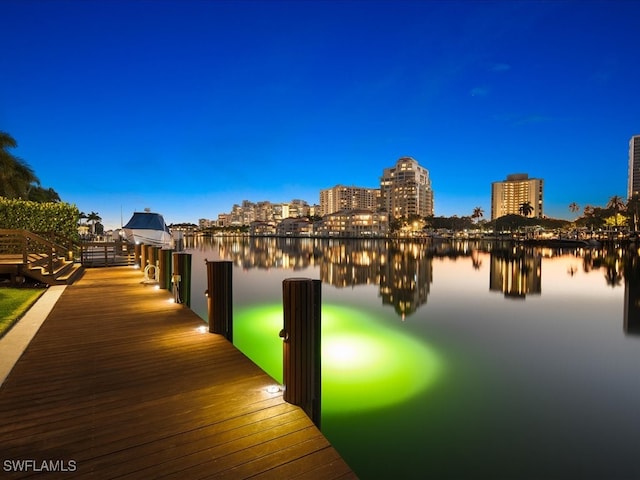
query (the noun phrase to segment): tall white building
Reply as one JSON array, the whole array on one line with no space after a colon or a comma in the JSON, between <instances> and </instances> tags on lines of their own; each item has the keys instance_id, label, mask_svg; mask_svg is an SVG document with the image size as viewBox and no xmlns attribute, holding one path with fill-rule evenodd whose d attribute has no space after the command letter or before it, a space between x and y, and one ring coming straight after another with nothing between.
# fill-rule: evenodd
<instances>
[{"instance_id":1,"label":"tall white building","mask_svg":"<svg viewBox=\"0 0 640 480\"><path fill-rule=\"evenodd\" d=\"M629 144L628 188L627 197L629 199L635 195L640 195L640 135L635 135L630 139Z\"/></svg>"},{"instance_id":2,"label":"tall white building","mask_svg":"<svg viewBox=\"0 0 640 480\"><path fill-rule=\"evenodd\" d=\"M522 204L528 202L533 209L529 217L541 218L543 215L543 179L529 178L527 173L522 174L514 174L508 175L506 180L492 183L491 206L491 220L510 214L520 214Z\"/></svg>"},{"instance_id":3,"label":"tall white building","mask_svg":"<svg viewBox=\"0 0 640 480\"><path fill-rule=\"evenodd\" d=\"M365 209L373 212L377 210L380 193L379 189L350 186L337 185L331 188L320 191L320 215L323 216L336 212L344 210Z\"/></svg>"},{"instance_id":4,"label":"tall white building","mask_svg":"<svg viewBox=\"0 0 640 480\"><path fill-rule=\"evenodd\" d=\"M381 180L380 197L380 207L394 218L412 215L417 215L424 217L433 215L433 192L428 170L423 167L412 157L401 157L397 162L395 166L384 170Z\"/></svg>"}]
</instances>

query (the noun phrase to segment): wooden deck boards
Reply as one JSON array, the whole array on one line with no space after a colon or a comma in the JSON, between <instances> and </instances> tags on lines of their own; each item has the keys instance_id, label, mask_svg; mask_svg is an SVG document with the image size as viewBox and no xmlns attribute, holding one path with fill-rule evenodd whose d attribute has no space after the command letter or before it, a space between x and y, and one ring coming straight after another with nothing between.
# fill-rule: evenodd
<instances>
[{"instance_id":1,"label":"wooden deck boards","mask_svg":"<svg viewBox=\"0 0 640 480\"><path fill-rule=\"evenodd\" d=\"M141 272L128 267L89 269L79 281L68 287L0 389L0 468L8 478L25 478L37 474L31 469L23 473L6 471L6 461L31 459L75 462L75 470L56 474L60 478L138 479L165 478L196 479L215 478L315 478L338 479L357 477L302 410L283 401L281 393L273 394L265 390L274 381L221 336L196 331L204 322L185 306L169 303L170 293L143 285Z\"/></svg>"}]
</instances>

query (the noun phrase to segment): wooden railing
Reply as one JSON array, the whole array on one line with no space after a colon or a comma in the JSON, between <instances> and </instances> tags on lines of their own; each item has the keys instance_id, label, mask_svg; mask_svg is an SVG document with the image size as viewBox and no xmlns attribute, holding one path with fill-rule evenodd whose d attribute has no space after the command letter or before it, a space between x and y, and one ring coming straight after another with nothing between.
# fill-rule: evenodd
<instances>
[{"instance_id":1,"label":"wooden railing","mask_svg":"<svg viewBox=\"0 0 640 480\"><path fill-rule=\"evenodd\" d=\"M80 242L80 261L85 266L104 266L127 265L133 265L134 261L134 246L127 242L114 241L110 242Z\"/></svg>"},{"instance_id":2,"label":"wooden railing","mask_svg":"<svg viewBox=\"0 0 640 480\"><path fill-rule=\"evenodd\" d=\"M43 267L48 274L54 272L55 266L59 260L65 261L70 254L68 249L49 240L37 234L21 229L0 229L0 254L5 255L20 255L22 258L22 263L33 267L38 266Z\"/></svg>"},{"instance_id":3,"label":"wooden railing","mask_svg":"<svg viewBox=\"0 0 640 480\"><path fill-rule=\"evenodd\" d=\"M0 229L0 255L6 258L11 257L14 263L20 263L29 267L42 267L47 274L53 273L59 264L65 262L78 262L85 266L95 266L132 265L134 261L134 245L121 241L103 242L79 241L48 232L35 233L20 229Z\"/></svg>"}]
</instances>

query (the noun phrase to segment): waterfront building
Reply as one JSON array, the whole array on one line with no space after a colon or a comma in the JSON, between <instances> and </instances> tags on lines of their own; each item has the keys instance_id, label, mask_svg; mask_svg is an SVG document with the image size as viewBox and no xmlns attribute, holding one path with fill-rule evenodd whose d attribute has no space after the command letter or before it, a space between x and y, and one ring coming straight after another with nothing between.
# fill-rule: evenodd
<instances>
[{"instance_id":1,"label":"waterfront building","mask_svg":"<svg viewBox=\"0 0 640 480\"><path fill-rule=\"evenodd\" d=\"M405 217L412 215L418 215L424 217L433 215L433 192L428 170L423 167L412 157L401 157L394 167L384 169L380 184L380 208L385 211L394 218Z\"/></svg>"},{"instance_id":2,"label":"waterfront building","mask_svg":"<svg viewBox=\"0 0 640 480\"><path fill-rule=\"evenodd\" d=\"M520 214L520 209L522 204L528 202L533 209L529 217L543 218L543 179L529 178L526 173L508 175L505 181L492 182L491 205L491 220L510 214Z\"/></svg>"},{"instance_id":3,"label":"waterfront building","mask_svg":"<svg viewBox=\"0 0 640 480\"><path fill-rule=\"evenodd\" d=\"M219 215L218 213L217 226L220 227L224 227L229 226L230 222L229 219L229 215L224 213L220 213Z\"/></svg>"},{"instance_id":4,"label":"waterfront building","mask_svg":"<svg viewBox=\"0 0 640 480\"><path fill-rule=\"evenodd\" d=\"M351 186L337 185L333 187L326 189L320 191L320 215L323 216L343 210L364 209L372 211L376 211L378 207L380 194L380 189Z\"/></svg>"},{"instance_id":5,"label":"waterfront building","mask_svg":"<svg viewBox=\"0 0 640 480\"><path fill-rule=\"evenodd\" d=\"M241 204L234 204L230 213L218 214L218 226L248 226L255 222L278 222L290 217L304 217L311 214L312 209L305 200L295 199L288 203L279 203L275 204L268 201L262 201L255 203L244 199Z\"/></svg>"},{"instance_id":6,"label":"waterfront building","mask_svg":"<svg viewBox=\"0 0 640 480\"><path fill-rule=\"evenodd\" d=\"M276 226L274 222L254 221L249 226L249 235L263 236L274 235L276 232Z\"/></svg>"},{"instance_id":7,"label":"waterfront building","mask_svg":"<svg viewBox=\"0 0 640 480\"><path fill-rule=\"evenodd\" d=\"M216 225L216 222L213 220L202 218L198 220L198 226L200 229L204 229L212 227Z\"/></svg>"},{"instance_id":8,"label":"waterfront building","mask_svg":"<svg viewBox=\"0 0 640 480\"><path fill-rule=\"evenodd\" d=\"M313 231L313 225L307 218L294 217L290 218L286 218L279 222L276 227L276 234L280 236L310 236Z\"/></svg>"},{"instance_id":9,"label":"waterfront building","mask_svg":"<svg viewBox=\"0 0 640 480\"><path fill-rule=\"evenodd\" d=\"M385 236L388 232L388 215L383 212L375 212L364 209L358 210L344 210L332 213L324 216L322 221L318 223L317 227L316 234L320 236L357 237L376 237Z\"/></svg>"},{"instance_id":10,"label":"waterfront building","mask_svg":"<svg viewBox=\"0 0 640 480\"><path fill-rule=\"evenodd\" d=\"M640 135L635 135L630 139L629 144L628 175L628 189L627 196L629 200L635 195L640 195Z\"/></svg>"}]
</instances>

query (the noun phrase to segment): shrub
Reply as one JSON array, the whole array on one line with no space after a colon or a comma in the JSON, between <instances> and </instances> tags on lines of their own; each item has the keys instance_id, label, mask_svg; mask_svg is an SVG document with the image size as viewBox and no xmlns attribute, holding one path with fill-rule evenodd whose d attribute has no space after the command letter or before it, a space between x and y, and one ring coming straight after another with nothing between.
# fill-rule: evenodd
<instances>
[{"instance_id":1,"label":"shrub","mask_svg":"<svg viewBox=\"0 0 640 480\"><path fill-rule=\"evenodd\" d=\"M47 202L43 203L0 197L0 228L9 229L22 229L34 232L52 232L70 238L78 238L77 225L79 213L77 206L61 202Z\"/></svg>"}]
</instances>

